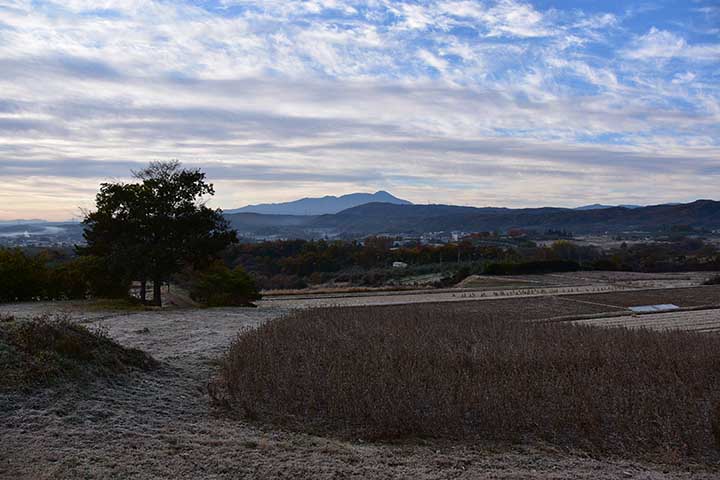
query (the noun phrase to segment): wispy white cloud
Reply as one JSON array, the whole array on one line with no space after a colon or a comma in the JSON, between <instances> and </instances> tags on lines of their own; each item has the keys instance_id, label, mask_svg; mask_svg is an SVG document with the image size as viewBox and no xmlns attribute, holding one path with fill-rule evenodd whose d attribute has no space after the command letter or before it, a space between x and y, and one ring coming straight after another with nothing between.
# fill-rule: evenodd
<instances>
[{"instance_id":1,"label":"wispy white cloud","mask_svg":"<svg viewBox=\"0 0 720 480\"><path fill-rule=\"evenodd\" d=\"M97 182L107 176L120 176L137 162L174 157L205 168L220 186L216 203L226 207L260 201L285 200L301 195L384 188L418 201L458 201L462 203L519 205L576 203L581 196L590 201L612 201L612 196L651 202L711 195L717 185L720 150L720 90L716 81L717 44L693 39L686 33L651 27L628 34L619 12L544 9L523 1L446 1L269 0L262 2L226 0L208 7L201 2L134 0L125 2L77 0L0 2L0 204L33 195L34 180L44 185L16 216L71 216L70 205L87 205ZM638 177L650 175L656 187L640 189Z\"/></svg>"},{"instance_id":2,"label":"wispy white cloud","mask_svg":"<svg viewBox=\"0 0 720 480\"><path fill-rule=\"evenodd\" d=\"M696 77L695 73L689 72L675 74L672 80L672 84L686 84L692 82Z\"/></svg>"},{"instance_id":3,"label":"wispy white cloud","mask_svg":"<svg viewBox=\"0 0 720 480\"><path fill-rule=\"evenodd\" d=\"M684 38L674 33L652 27L646 34L639 37L631 48L625 51L625 55L629 58L645 60L646 59L666 59L675 57L679 57L690 60L720 62L720 43L714 44L688 44Z\"/></svg>"}]
</instances>

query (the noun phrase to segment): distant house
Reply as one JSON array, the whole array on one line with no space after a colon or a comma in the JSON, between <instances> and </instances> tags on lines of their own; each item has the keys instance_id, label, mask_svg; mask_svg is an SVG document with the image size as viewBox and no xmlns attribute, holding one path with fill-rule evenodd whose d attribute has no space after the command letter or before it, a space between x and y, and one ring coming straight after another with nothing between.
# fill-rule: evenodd
<instances>
[{"instance_id":1,"label":"distant house","mask_svg":"<svg viewBox=\"0 0 720 480\"><path fill-rule=\"evenodd\" d=\"M402 269L407 268L408 264L404 262L402 262L396 261L395 263L394 261L392 265L394 269L395 268Z\"/></svg>"}]
</instances>

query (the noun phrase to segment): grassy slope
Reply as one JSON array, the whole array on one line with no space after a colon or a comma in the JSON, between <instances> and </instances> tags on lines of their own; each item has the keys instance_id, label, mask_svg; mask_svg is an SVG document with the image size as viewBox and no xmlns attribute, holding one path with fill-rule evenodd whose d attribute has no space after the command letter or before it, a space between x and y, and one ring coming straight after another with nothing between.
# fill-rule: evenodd
<instances>
[{"instance_id":1,"label":"grassy slope","mask_svg":"<svg viewBox=\"0 0 720 480\"><path fill-rule=\"evenodd\" d=\"M25 389L51 384L63 380L77 380L91 378L100 376L104 377L137 369L147 370L156 366L157 362L148 355L139 350L122 347L101 332L89 330L85 327L63 318L38 317L29 321L16 321L9 317L0 320L0 367L4 373L0 377L0 390L10 390Z\"/></svg>"}]
</instances>

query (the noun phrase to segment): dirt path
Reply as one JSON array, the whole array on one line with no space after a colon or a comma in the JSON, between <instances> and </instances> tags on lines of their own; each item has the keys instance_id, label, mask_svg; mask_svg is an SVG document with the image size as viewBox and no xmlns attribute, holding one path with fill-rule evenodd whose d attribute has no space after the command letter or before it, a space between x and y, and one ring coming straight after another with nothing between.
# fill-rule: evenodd
<instances>
[{"instance_id":1,"label":"dirt path","mask_svg":"<svg viewBox=\"0 0 720 480\"><path fill-rule=\"evenodd\" d=\"M689 467L662 467L624 461L597 460L548 448L515 447L492 451L471 446L437 442L388 445L341 441L265 428L213 414L204 386L215 370L214 361L237 333L285 312L282 308L224 309L127 313L95 312L85 317L81 312L72 313L78 320L102 327L121 343L146 350L162 362L160 370L99 382L79 388L70 387L41 392L30 396L0 396L0 479L133 478L214 479L259 478L456 479L486 478L623 479L718 478L711 473L694 471ZM31 315L38 306L23 311Z\"/></svg>"}]
</instances>

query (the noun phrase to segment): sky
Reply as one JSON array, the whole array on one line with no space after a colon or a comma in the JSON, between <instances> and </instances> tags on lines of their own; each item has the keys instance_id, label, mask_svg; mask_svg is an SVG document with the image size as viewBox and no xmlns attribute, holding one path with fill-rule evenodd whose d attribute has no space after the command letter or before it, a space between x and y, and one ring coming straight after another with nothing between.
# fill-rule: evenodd
<instances>
[{"instance_id":1,"label":"sky","mask_svg":"<svg viewBox=\"0 0 720 480\"><path fill-rule=\"evenodd\" d=\"M432 0L422 1L271 0L254 2L237 0L62 0L0 0L0 220L18 218L68 219L91 207L100 181L127 181L131 172L150 161L175 159L206 172L217 193L209 205L223 208L358 191L384 190L417 203L444 203L483 206L576 206L594 202L651 204L720 197L720 2L714 1L515 1Z\"/></svg>"}]
</instances>

